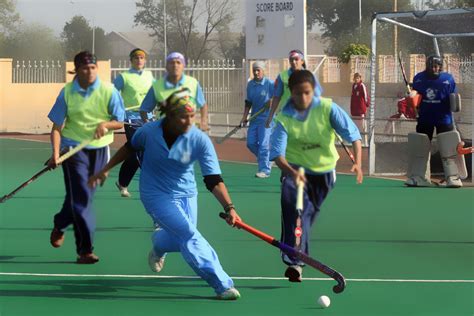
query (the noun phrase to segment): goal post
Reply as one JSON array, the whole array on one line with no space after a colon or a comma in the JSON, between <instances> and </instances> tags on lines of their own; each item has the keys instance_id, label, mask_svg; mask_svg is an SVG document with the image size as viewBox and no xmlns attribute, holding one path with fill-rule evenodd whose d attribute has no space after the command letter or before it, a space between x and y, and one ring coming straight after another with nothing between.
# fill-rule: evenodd
<instances>
[{"instance_id":1,"label":"goal post","mask_svg":"<svg viewBox=\"0 0 474 316\"><path fill-rule=\"evenodd\" d=\"M389 24L430 37L433 45L433 54L442 56L449 52L440 51L439 39L465 37L474 37L474 8L458 8L452 9L420 11L375 13L372 20L371 31L371 60L370 85L371 105L369 111L369 126L368 130L369 138L369 175L405 175L407 168L407 134L415 129L416 121L396 122L404 127L392 138L380 134L383 126L388 120L383 121L377 113L380 108L377 104L377 71L378 67L377 40L377 33L380 24ZM472 143L474 131L474 103L473 90L474 78L473 74L474 62L474 52L471 52L471 56L467 56L462 66L458 66L456 75L461 76L463 80L455 79L462 96L463 109L461 114L454 115L455 122L463 138ZM471 178L474 165L471 158L470 159ZM436 139L433 147L436 148ZM410 74L410 79L414 77Z\"/></svg>"}]
</instances>

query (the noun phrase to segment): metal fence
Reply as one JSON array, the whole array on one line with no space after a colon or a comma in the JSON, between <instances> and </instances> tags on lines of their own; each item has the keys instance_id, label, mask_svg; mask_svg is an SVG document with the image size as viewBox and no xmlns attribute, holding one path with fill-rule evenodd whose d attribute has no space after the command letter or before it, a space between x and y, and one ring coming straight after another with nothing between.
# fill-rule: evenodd
<instances>
[{"instance_id":1,"label":"metal fence","mask_svg":"<svg viewBox=\"0 0 474 316\"><path fill-rule=\"evenodd\" d=\"M351 66L351 73L349 79L351 81L353 80L353 76L355 73L359 73L362 77L365 82L370 82L370 60L367 56L353 55L350 60Z\"/></svg>"},{"instance_id":2,"label":"metal fence","mask_svg":"<svg viewBox=\"0 0 474 316\"><path fill-rule=\"evenodd\" d=\"M340 63L337 57L327 57L324 64L323 69L323 82L328 83L335 83L340 82L341 75L340 70Z\"/></svg>"},{"instance_id":3,"label":"metal fence","mask_svg":"<svg viewBox=\"0 0 474 316\"><path fill-rule=\"evenodd\" d=\"M55 60L48 61L24 60L17 60L14 64L12 71L12 83L61 83L65 82L66 75L65 70L65 61Z\"/></svg>"},{"instance_id":4,"label":"metal fence","mask_svg":"<svg viewBox=\"0 0 474 316\"><path fill-rule=\"evenodd\" d=\"M185 69L185 73L197 79L202 87L209 108L209 112L239 112L243 111L244 100L245 96L244 93L246 85L246 79L245 70L246 64L243 60L242 67L237 67L234 60L209 60L199 61L189 60ZM152 60L147 62L147 69L153 73L154 77L158 79L164 75L166 71L163 61ZM118 67L111 67L111 73L113 81L120 73L129 69L130 65L130 61L118 61Z\"/></svg>"}]
</instances>

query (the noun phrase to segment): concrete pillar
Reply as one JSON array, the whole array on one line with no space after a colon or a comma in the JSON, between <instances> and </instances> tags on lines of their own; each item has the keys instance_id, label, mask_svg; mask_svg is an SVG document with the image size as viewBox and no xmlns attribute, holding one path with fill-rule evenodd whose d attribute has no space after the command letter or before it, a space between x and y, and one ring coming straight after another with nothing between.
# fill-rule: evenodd
<instances>
[{"instance_id":1,"label":"concrete pillar","mask_svg":"<svg viewBox=\"0 0 474 316\"><path fill-rule=\"evenodd\" d=\"M7 118L6 111L6 94L10 89L12 82L12 65L13 59L7 58L0 58L0 132L6 132L6 122Z\"/></svg>"}]
</instances>

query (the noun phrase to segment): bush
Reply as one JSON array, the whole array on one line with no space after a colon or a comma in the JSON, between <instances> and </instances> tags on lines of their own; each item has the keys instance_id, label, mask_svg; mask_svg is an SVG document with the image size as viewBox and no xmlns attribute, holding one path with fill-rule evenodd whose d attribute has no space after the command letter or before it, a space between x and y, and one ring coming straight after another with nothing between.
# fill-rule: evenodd
<instances>
[{"instance_id":1,"label":"bush","mask_svg":"<svg viewBox=\"0 0 474 316\"><path fill-rule=\"evenodd\" d=\"M370 48L367 46L363 44L357 44L351 43L347 48L343 50L343 51L339 57L340 61L344 63L348 63L349 62L352 55L358 55L369 56L370 52Z\"/></svg>"}]
</instances>

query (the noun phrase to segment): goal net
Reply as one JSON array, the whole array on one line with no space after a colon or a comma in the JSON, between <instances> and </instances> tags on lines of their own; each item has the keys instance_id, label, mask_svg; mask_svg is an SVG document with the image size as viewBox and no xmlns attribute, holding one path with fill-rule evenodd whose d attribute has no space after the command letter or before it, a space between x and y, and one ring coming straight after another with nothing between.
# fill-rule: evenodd
<instances>
[{"instance_id":1,"label":"goal net","mask_svg":"<svg viewBox=\"0 0 474 316\"><path fill-rule=\"evenodd\" d=\"M474 49L470 52L465 45L467 38L472 42L474 35L474 10L470 9L458 9L404 12L380 13L375 14L372 24L372 48L370 85L371 103L368 126L369 146L369 175L406 175L408 163L408 133L416 131L416 117L399 116L397 105L398 99L403 97L405 86L399 62L404 66L408 81L411 82L415 74L425 69L425 59L430 55L439 55L443 57L443 70L452 74L455 79L458 90L462 98L462 110L454 115L456 126L467 146L472 146L474 123L474 100L473 96L474 74ZM394 35L393 48L394 55L389 61L393 66L393 71L391 76L376 70L382 68L377 65L387 60L380 58L383 48L378 49L377 44L378 33L390 27L397 28L399 34L403 32L409 35L399 40ZM433 174L442 173L441 162L437 148L435 135L433 140L432 153L432 170ZM418 36L420 33L429 45L429 49L407 45L407 38ZM394 95L390 98L386 96L387 83L397 84L397 91L391 91ZM465 155L469 173L472 180L472 155ZM398 56L401 49L405 50L404 56ZM407 47L411 47L410 51L406 52Z\"/></svg>"}]
</instances>

